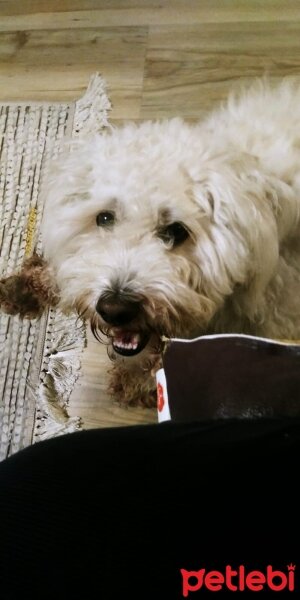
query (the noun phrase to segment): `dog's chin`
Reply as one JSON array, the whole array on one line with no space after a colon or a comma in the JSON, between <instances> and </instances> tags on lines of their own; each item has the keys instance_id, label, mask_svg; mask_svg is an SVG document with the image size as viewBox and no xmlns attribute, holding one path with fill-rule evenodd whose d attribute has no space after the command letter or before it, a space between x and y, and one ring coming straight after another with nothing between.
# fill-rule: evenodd
<instances>
[{"instance_id":1,"label":"dog's chin","mask_svg":"<svg viewBox=\"0 0 300 600\"><path fill-rule=\"evenodd\" d=\"M138 355L144 349L148 343L150 338L150 333L148 332L134 331L124 330L116 330L110 334L111 339L112 347L115 353L122 356L129 357Z\"/></svg>"}]
</instances>

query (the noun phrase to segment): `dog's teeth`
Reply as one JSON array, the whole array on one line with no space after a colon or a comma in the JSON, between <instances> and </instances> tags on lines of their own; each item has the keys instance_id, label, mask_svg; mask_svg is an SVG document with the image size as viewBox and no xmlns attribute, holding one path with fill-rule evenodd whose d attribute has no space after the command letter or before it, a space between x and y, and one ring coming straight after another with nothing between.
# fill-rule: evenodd
<instances>
[{"instance_id":1,"label":"dog's teeth","mask_svg":"<svg viewBox=\"0 0 300 600\"><path fill-rule=\"evenodd\" d=\"M138 346L140 339L140 335L138 334L134 334L130 335L128 334L123 337L117 338L117 336L114 340L114 343L115 347L123 349L135 350Z\"/></svg>"},{"instance_id":2,"label":"dog's teeth","mask_svg":"<svg viewBox=\"0 0 300 600\"><path fill-rule=\"evenodd\" d=\"M137 347L137 343L122 343L118 342L114 344L116 345L115 346L119 348L130 349L136 349Z\"/></svg>"}]
</instances>

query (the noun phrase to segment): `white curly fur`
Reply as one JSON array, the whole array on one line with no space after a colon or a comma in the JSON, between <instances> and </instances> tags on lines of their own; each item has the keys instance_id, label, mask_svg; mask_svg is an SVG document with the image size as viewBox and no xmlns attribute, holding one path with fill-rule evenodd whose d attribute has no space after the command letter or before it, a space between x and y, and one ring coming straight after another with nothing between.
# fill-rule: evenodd
<instances>
[{"instance_id":1,"label":"white curly fur","mask_svg":"<svg viewBox=\"0 0 300 600\"><path fill-rule=\"evenodd\" d=\"M102 320L95 310L98 298L112 289L124 290L142 299L143 315L126 328L136 331L141 325L155 334L191 336L209 332L246 332L269 337L294 339L300 337L300 250L299 227L300 191L300 83L284 81L275 87L260 81L238 96L231 97L227 104L201 123L189 124L178 118L167 121L129 124L75 144L70 152L66 152L54 168L48 187L43 232L45 255L51 265L61 293L61 305L64 310L77 309L102 327ZM190 233L188 239L174 247L159 237L162 229L173 222L183 223ZM116 217L112 227L97 227L96 216L100 211L111 211Z\"/></svg>"}]
</instances>

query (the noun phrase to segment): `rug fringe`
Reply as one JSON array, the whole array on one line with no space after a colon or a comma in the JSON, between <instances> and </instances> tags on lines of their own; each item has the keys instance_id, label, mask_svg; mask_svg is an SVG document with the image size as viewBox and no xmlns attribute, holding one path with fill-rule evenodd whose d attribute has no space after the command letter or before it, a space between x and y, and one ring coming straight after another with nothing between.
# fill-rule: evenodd
<instances>
[{"instance_id":1,"label":"rug fringe","mask_svg":"<svg viewBox=\"0 0 300 600\"><path fill-rule=\"evenodd\" d=\"M95 73L91 78L86 92L75 104L75 110L73 130L73 137L76 137L82 134L87 135L94 134L106 127L110 127L108 120L108 114L112 107L107 95L107 85L99 73Z\"/></svg>"},{"instance_id":2,"label":"rug fringe","mask_svg":"<svg viewBox=\"0 0 300 600\"><path fill-rule=\"evenodd\" d=\"M47 336L45 341L43 361L41 371L41 380L38 390L38 408L34 435L35 441L81 429L82 423L80 417L70 417L68 413L68 404L71 393L80 375L81 367L81 356L86 344L86 335L85 324L79 321L75 316L68 319L68 329L65 328L65 316L59 311L50 311L47 330L51 333L51 337Z\"/></svg>"}]
</instances>

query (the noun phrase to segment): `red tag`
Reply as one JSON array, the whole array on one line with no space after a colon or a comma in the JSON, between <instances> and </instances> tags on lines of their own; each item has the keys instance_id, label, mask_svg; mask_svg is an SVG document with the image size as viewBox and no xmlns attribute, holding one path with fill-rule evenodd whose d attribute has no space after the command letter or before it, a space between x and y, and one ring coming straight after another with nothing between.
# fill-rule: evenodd
<instances>
[{"instance_id":1,"label":"red tag","mask_svg":"<svg viewBox=\"0 0 300 600\"><path fill-rule=\"evenodd\" d=\"M157 407L159 412L161 412L162 411L165 404L164 395L164 391L162 386L159 382L157 385Z\"/></svg>"}]
</instances>

